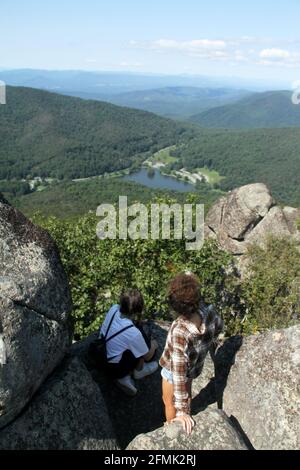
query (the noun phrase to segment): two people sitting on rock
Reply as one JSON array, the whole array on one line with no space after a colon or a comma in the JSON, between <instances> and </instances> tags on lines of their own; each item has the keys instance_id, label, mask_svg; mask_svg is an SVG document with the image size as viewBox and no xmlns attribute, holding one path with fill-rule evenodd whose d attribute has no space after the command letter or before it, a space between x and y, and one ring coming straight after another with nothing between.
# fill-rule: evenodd
<instances>
[{"instance_id":1,"label":"two people sitting on rock","mask_svg":"<svg viewBox=\"0 0 300 470\"><path fill-rule=\"evenodd\" d=\"M115 305L110 309L100 330L100 334L107 337L106 347L107 357L106 371L111 378L115 381L116 385L120 388L127 394L133 396L137 393L134 380L139 380L155 372L158 368L158 363L152 360L158 347L157 342L149 337L143 327L142 316L144 308L144 302L142 294L135 288L121 294L119 305Z\"/></svg>"},{"instance_id":2,"label":"two people sitting on rock","mask_svg":"<svg viewBox=\"0 0 300 470\"><path fill-rule=\"evenodd\" d=\"M175 421L179 421L187 433L191 433L194 423L191 415L192 381L201 374L205 358L223 327L223 322L211 306L207 307L201 302L200 293L200 285L197 277L190 273L178 274L170 283L168 287L168 298L170 306L177 316L168 333L165 347L159 362L162 369L162 394L165 407L166 424ZM142 294L137 290L132 289L120 296L120 305L115 305L110 309L100 330L100 335L105 335L109 332L107 344L107 372L115 381L116 385L129 395L135 395L137 391L133 379L138 380L155 372L158 368L158 363L153 361L158 345L156 340L149 337L143 328L142 315L144 308L144 302Z\"/></svg>"}]
</instances>

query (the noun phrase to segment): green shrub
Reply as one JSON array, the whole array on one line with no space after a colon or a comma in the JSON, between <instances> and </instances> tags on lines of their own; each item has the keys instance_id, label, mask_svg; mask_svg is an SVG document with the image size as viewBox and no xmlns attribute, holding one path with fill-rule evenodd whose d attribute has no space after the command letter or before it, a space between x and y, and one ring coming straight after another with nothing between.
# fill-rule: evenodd
<instances>
[{"instance_id":1,"label":"green shrub","mask_svg":"<svg viewBox=\"0 0 300 470\"><path fill-rule=\"evenodd\" d=\"M202 249L198 251L185 251L185 241L154 240L99 240L96 235L96 226L99 220L91 213L75 221L64 221L54 218L35 217L35 221L49 230L58 245L64 266L69 277L74 307L75 339L83 338L98 328L111 305L117 302L122 289L133 286L142 290L145 299L147 316L151 317L155 312L159 312L162 319L169 318L169 310L166 300L166 288L170 279L178 273L187 270L197 274L201 283L201 292L204 300L215 305L223 317L226 327L226 335L241 334L251 334L271 328L288 326L299 319L299 302L296 279L300 277L300 255L294 243L284 240L270 239L266 248L252 247L249 252L249 274L243 282L236 274L231 256L218 248L214 241L206 241Z\"/></svg>"},{"instance_id":2,"label":"green shrub","mask_svg":"<svg viewBox=\"0 0 300 470\"><path fill-rule=\"evenodd\" d=\"M76 223L52 218L45 219L38 216L34 220L46 228L56 241L60 251L62 260L69 278L74 306L75 334L76 338L81 338L98 328L111 304L118 301L120 292L126 287L135 286L143 292L147 309L146 314L149 318L156 312L160 312L161 318L166 318L170 315L166 300L166 288L169 280L176 274L185 270L191 270L200 277L202 294L206 301L218 303L221 297L218 293L222 291L226 282L225 270L231 265L231 257L217 248L214 242L206 242L201 251L186 251L184 240L171 241L167 240L108 240L100 241L96 236L96 226L98 219L91 213L79 219Z\"/></svg>"},{"instance_id":3,"label":"green shrub","mask_svg":"<svg viewBox=\"0 0 300 470\"><path fill-rule=\"evenodd\" d=\"M270 237L267 242L265 247L252 246L249 251L249 267L250 273L244 281L242 285L242 295L246 308L246 315L244 320L243 329L245 333L252 333L272 328L283 328L300 321L300 253L295 242L284 238L274 238Z\"/></svg>"}]
</instances>

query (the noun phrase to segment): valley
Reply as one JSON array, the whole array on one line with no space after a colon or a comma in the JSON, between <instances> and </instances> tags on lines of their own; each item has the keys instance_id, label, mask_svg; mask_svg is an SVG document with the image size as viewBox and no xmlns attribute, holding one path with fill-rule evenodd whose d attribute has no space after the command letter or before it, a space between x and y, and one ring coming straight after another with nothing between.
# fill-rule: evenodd
<instances>
[{"instance_id":1,"label":"valley","mask_svg":"<svg viewBox=\"0 0 300 470\"><path fill-rule=\"evenodd\" d=\"M179 199L189 192L204 195L210 201L235 187L254 182L262 182L268 185L279 202L298 206L300 199L300 127L259 128L262 114L257 108L255 129L231 129L205 128L196 123L182 122L161 117L151 113L118 106L102 102L85 100L30 88L7 87L8 104L0 108L0 190L20 207L25 206L39 209L39 200L42 207L47 194L52 201L55 191L60 194L73 192L73 185L83 185L88 195L84 200L94 201L89 188L97 189L96 194L106 194L109 185L116 191L124 185L130 194L140 196L143 187L148 198L154 198L157 191L170 192ZM300 107L290 107L288 94L283 92L255 93L234 103L207 112L221 117L224 109L230 109L233 115L239 116L241 125L243 113L239 115L239 110L243 107L253 121L252 107L260 102L264 110L264 118L272 116L273 125L278 114L273 111L284 105L285 112L281 114L281 122L296 122ZM215 126L220 125L220 120L216 119ZM75 214L76 209L65 212Z\"/></svg>"}]
</instances>

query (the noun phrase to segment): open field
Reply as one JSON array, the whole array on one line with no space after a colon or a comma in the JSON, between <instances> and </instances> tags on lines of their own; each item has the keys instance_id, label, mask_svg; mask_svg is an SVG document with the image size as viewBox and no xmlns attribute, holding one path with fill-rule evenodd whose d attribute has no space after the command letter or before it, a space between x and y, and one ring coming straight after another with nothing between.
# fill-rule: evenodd
<instances>
[{"instance_id":1,"label":"open field","mask_svg":"<svg viewBox=\"0 0 300 470\"><path fill-rule=\"evenodd\" d=\"M209 170L209 169L205 167L203 168L197 168L195 171L195 173L199 173L205 176L210 184L217 184L221 182L224 177L219 174L220 173L214 170Z\"/></svg>"},{"instance_id":2,"label":"open field","mask_svg":"<svg viewBox=\"0 0 300 470\"><path fill-rule=\"evenodd\" d=\"M176 145L175 145L162 149L154 154L153 155L150 160L161 163L165 164L165 165L176 162L179 160L175 157L170 156L170 153L171 151L176 149Z\"/></svg>"}]
</instances>

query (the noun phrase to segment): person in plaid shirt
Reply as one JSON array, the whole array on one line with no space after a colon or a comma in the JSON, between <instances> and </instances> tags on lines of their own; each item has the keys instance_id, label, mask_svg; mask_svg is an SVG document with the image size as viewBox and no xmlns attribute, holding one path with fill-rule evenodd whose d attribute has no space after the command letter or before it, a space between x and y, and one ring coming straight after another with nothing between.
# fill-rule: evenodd
<instances>
[{"instance_id":1,"label":"person in plaid shirt","mask_svg":"<svg viewBox=\"0 0 300 470\"><path fill-rule=\"evenodd\" d=\"M169 283L168 296L171 308L177 313L178 317L172 324L168 334L164 351L160 360L160 364L162 368L162 389L167 423L174 421L180 421L185 431L190 434L194 425L191 415L191 394L192 380L201 374L205 358L217 336L222 331L223 323L219 316L211 308L201 304L200 293L200 287L198 279L193 274L180 274Z\"/></svg>"}]
</instances>

